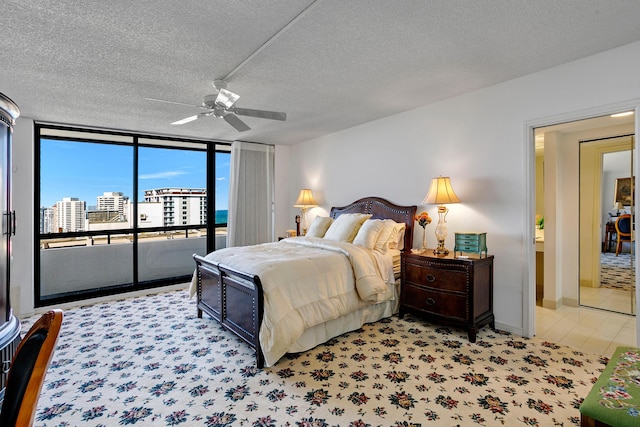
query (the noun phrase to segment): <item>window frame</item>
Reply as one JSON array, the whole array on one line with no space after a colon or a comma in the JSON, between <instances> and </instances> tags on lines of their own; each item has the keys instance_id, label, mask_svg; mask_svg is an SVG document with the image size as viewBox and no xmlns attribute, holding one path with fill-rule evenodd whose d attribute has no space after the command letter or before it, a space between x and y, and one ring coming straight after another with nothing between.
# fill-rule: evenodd
<instances>
[{"instance_id":1,"label":"window frame","mask_svg":"<svg viewBox=\"0 0 640 427\"><path fill-rule=\"evenodd\" d=\"M150 232L184 231L187 238L189 230L206 228L207 232L206 244L207 252L215 250L215 229L228 226L225 224L215 224L215 207L216 153L231 153L231 142L216 140L203 140L170 136L145 134L132 132L72 126L41 122L34 122L34 129L34 249L34 307L41 307L58 303L76 301L85 299L159 287L186 282L191 276L181 276L143 282L138 281L138 234ZM133 166L131 203L133 202L132 227L115 230L88 231L68 233L41 233L40 215L41 183L41 143L43 139L132 146L133 152ZM206 156L206 176L205 180L207 201L205 214L206 224L154 227L140 227L138 212L138 179L138 151L140 147L180 149L205 152ZM41 252L40 243L43 238L49 239L57 237L89 237L97 235L109 236L114 234L131 234L133 238L133 275L132 283L115 285L109 287L84 291L72 291L68 293L42 297L41 292Z\"/></svg>"}]
</instances>

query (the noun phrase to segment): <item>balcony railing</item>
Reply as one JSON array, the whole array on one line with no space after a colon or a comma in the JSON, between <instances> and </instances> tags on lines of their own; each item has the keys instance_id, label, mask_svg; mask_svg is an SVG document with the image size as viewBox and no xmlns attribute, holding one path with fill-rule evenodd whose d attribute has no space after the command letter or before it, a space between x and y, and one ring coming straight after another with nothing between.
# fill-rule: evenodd
<instances>
[{"instance_id":1,"label":"balcony railing","mask_svg":"<svg viewBox=\"0 0 640 427\"><path fill-rule=\"evenodd\" d=\"M194 253L206 255L206 226L144 227L138 230L137 252L138 266L133 266L133 233L131 229L108 230L67 233L40 234L40 256L39 305L45 305L54 301L68 301L96 295L114 293L171 283L178 283L190 280L195 266L192 257ZM216 227L215 246L217 250L226 246L226 225ZM133 281L134 271L137 272L137 288Z\"/></svg>"}]
</instances>

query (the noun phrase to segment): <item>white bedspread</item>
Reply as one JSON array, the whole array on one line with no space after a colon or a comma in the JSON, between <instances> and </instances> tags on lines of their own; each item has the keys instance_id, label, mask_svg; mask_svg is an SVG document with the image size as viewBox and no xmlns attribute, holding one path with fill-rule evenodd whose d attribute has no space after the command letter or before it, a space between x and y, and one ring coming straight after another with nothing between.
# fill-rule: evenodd
<instances>
[{"instance_id":1,"label":"white bedspread","mask_svg":"<svg viewBox=\"0 0 640 427\"><path fill-rule=\"evenodd\" d=\"M338 317L368 304L382 302L393 298L394 277L391 257L349 243L328 241L317 238L298 237L285 239L279 242L243 247L226 248L209 253L206 258L234 269L259 276L262 282L264 291L264 314L259 336L267 367L278 361L300 337L305 329Z\"/></svg>"}]
</instances>

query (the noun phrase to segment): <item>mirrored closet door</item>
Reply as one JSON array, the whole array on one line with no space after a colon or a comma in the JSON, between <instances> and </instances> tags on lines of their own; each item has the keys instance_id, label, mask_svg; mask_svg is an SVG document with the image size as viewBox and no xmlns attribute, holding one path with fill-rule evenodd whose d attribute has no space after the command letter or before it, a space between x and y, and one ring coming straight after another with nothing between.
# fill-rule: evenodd
<instances>
[{"instance_id":1,"label":"mirrored closet door","mask_svg":"<svg viewBox=\"0 0 640 427\"><path fill-rule=\"evenodd\" d=\"M635 202L633 198L635 177L633 162L634 141L632 135L624 135L580 142L580 246L579 251L580 271L579 305L627 314L635 314L635 275L634 262L635 254L633 249L635 237Z\"/></svg>"}]
</instances>

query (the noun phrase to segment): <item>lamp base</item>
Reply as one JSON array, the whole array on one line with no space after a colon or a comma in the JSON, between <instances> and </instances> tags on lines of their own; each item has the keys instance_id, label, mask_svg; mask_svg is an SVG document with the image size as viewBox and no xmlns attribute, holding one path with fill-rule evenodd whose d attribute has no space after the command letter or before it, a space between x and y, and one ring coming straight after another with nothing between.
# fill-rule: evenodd
<instances>
[{"instance_id":1,"label":"lamp base","mask_svg":"<svg viewBox=\"0 0 640 427\"><path fill-rule=\"evenodd\" d=\"M445 240L447 236L446 217L448 210L443 204L438 207L438 212L439 220L435 230L436 239L438 244L436 249L434 250L434 254L442 256L446 255L450 252L444 247Z\"/></svg>"},{"instance_id":2,"label":"lamp base","mask_svg":"<svg viewBox=\"0 0 640 427\"><path fill-rule=\"evenodd\" d=\"M450 252L444 246L444 240L438 240L438 245L436 249L434 249L433 253L436 255L446 255Z\"/></svg>"}]
</instances>

